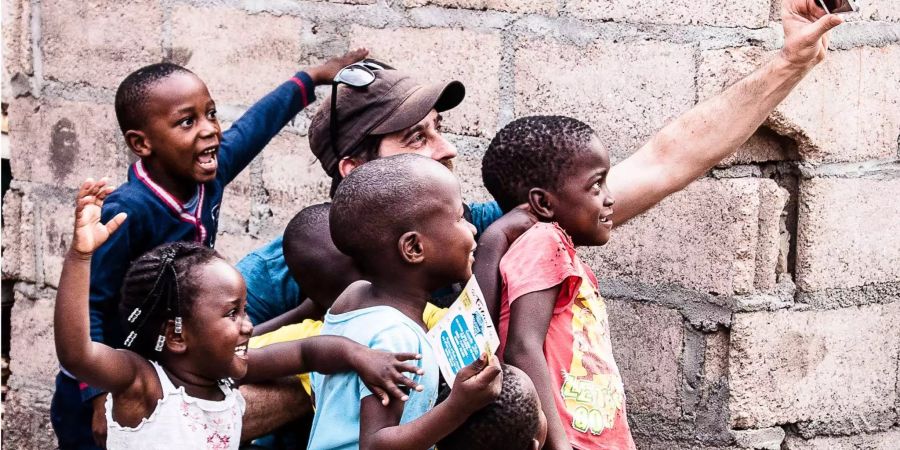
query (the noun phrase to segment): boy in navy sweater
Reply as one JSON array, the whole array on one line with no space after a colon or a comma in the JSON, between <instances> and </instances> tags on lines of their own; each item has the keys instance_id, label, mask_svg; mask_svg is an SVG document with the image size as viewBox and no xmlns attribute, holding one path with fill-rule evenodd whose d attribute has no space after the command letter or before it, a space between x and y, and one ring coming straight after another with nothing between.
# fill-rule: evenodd
<instances>
[{"instance_id":1,"label":"boy in navy sweater","mask_svg":"<svg viewBox=\"0 0 900 450\"><path fill-rule=\"evenodd\" d=\"M315 99L314 89L317 84L330 83L339 69L365 57L368 50L358 49L297 74L255 104L223 134L217 120L215 104L202 80L188 70L175 64L161 63L144 67L127 76L117 90L115 101L116 116L128 146L140 159L129 168L127 181L109 196L103 206L102 221L124 212L129 216L122 228L97 250L92 261L90 291L91 338L118 348L124 339L118 309L122 281L131 261L164 242L193 241L214 247L223 190L295 115ZM63 367L59 375L51 409L51 418L61 448L94 448L95 443L102 445L106 432L102 393L68 376Z\"/></svg>"}]
</instances>

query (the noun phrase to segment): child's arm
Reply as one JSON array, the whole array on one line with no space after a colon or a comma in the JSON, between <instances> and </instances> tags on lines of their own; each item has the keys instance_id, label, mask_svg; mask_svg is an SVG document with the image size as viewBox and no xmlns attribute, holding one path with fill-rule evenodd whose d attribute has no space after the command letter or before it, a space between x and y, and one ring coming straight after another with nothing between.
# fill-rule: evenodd
<instances>
[{"instance_id":1,"label":"child's arm","mask_svg":"<svg viewBox=\"0 0 900 450\"><path fill-rule=\"evenodd\" d=\"M90 338L88 304L91 259L93 252L105 242L119 227L125 219L125 213L118 214L105 224L100 223L100 214L103 201L114 188L106 186L106 178L96 182L91 178L82 184L77 197L75 228L71 246L65 257L57 293L54 318L54 330L57 355L61 364L78 379L93 386L112 392L120 392L132 385L137 377L141 358L134 353L115 350L101 343L92 342Z\"/></svg>"},{"instance_id":2,"label":"child's arm","mask_svg":"<svg viewBox=\"0 0 900 450\"><path fill-rule=\"evenodd\" d=\"M423 450L431 447L438 441L460 426L471 414L489 404L500 394L502 383L502 373L498 358L493 358L489 364L485 353L481 358L461 370L457 375L451 394L445 401L415 420L399 426L404 404L398 401L384 408L373 395L361 399L360 424L360 449Z\"/></svg>"},{"instance_id":3,"label":"child's arm","mask_svg":"<svg viewBox=\"0 0 900 450\"><path fill-rule=\"evenodd\" d=\"M321 64L300 72L258 101L249 109L223 133L220 150L223 157L219 159L218 176L227 183L234 179L256 156L281 129L304 108L315 99L314 89L316 85L331 83L334 77L341 68L365 58L369 52L364 47L347 52L341 56L332 58Z\"/></svg>"},{"instance_id":4,"label":"child's arm","mask_svg":"<svg viewBox=\"0 0 900 450\"><path fill-rule=\"evenodd\" d=\"M479 239L475 254L475 261L473 265L473 273L483 293L492 321L496 327L499 323L500 305L502 286L499 268L500 261L511 245L515 240L537 222L537 218L531 211L527 204L523 204L503 216L487 228Z\"/></svg>"},{"instance_id":5,"label":"child's arm","mask_svg":"<svg viewBox=\"0 0 900 450\"><path fill-rule=\"evenodd\" d=\"M521 369L531 378L537 390L547 422L547 437L544 449L571 449L556 407L555 397L556 393L549 375L549 371L543 351L544 339L547 334L555 303L560 291L560 285L544 290L525 294L514 301L510 307L510 318L507 341L504 353L504 361Z\"/></svg>"},{"instance_id":6,"label":"child's arm","mask_svg":"<svg viewBox=\"0 0 900 450\"><path fill-rule=\"evenodd\" d=\"M252 336L259 336L276 330L284 326L299 323L307 319L321 320L323 316L316 303L308 298L302 301L300 305L276 317L254 326Z\"/></svg>"},{"instance_id":7,"label":"child's arm","mask_svg":"<svg viewBox=\"0 0 900 450\"><path fill-rule=\"evenodd\" d=\"M248 371L242 382L249 383L277 378L282 376L313 371L325 374L352 371L357 372L364 383L381 401L385 405L389 404L389 395L405 402L409 398L397 385L401 385L412 389L421 390L421 386L401 373L406 372L421 374L421 368L401 362L421 358L413 353L392 353L374 350L342 337L334 336L315 336L309 338L275 344L249 351Z\"/></svg>"}]
</instances>

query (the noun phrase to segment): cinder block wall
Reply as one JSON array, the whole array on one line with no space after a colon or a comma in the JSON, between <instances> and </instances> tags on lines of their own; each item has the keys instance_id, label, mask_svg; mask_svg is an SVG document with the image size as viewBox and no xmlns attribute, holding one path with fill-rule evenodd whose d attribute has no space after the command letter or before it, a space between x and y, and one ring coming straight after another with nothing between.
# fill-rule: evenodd
<instances>
[{"instance_id":1,"label":"cinder block wall","mask_svg":"<svg viewBox=\"0 0 900 450\"><path fill-rule=\"evenodd\" d=\"M489 198L480 181L480 158L493 133L514 117L542 113L569 114L591 123L619 162L670 120L729 85L774 54L782 43L778 0L350 0L340 1L246 0L149 1L3 0L4 100L10 104L14 184L3 203L3 280L15 284L11 391L5 406L3 443L11 448L47 448L52 440L47 415L56 367L51 323L54 292L70 233L74 188L83 177L108 175L120 183L132 159L117 130L112 105L116 83L140 65L167 60L187 65L207 82L225 123L233 120L256 99L299 68L358 45L426 80L460 79L467 85L467 101L446 115L446 131L459 148L458 169L468 201ZM864 11L831 35L832 52L736 154L685 190L616 232L608 247L582 250L601 279L601 290L609 302L616 356L625 376L631 424L640 448L770 448L801 449L900 448L900 201L900 17L895 0L858 0ZM217 245L232 261L277 235L296 210L327 197L327 182L307 147L308 112L300 114L228 190Z\"/></svg>"}]
</instances>

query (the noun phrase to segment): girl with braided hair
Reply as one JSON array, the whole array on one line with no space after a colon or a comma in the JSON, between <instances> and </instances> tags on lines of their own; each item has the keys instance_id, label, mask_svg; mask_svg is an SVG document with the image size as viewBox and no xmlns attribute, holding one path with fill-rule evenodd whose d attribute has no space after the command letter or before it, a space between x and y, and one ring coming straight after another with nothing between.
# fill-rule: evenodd
<instances>
[{"instance_id":1,"label":"girl with braided hair","mask_svg":"<svg viewBox=\"0 0 900 450\"><path fill-rule=\"evenodd\" d=\"M389 394L404 401L408 398L398 386L422 389L402 372L422 373L416 366L402 362L421 357L416 354L378 352L338 336L320 336L247 351L252 326L245 313L246 291L241 275L213 250L194 243L176 242L157 247L134 262L124 280L121 311L127 334L122 351L89 339L88 297L91 255L126 219L124 212L104 224L99 221L102 202L113 189L103 180L88 179L82 184L77 197L74 237L64 262L56 302L54 324L56 349L60 362L80 380L111 392L106 404L108 448L238 449L244 402L233 381L254 382L314 370L325 374L355 370L367 385L387 403Z\"/></svg>"}]
</instances>

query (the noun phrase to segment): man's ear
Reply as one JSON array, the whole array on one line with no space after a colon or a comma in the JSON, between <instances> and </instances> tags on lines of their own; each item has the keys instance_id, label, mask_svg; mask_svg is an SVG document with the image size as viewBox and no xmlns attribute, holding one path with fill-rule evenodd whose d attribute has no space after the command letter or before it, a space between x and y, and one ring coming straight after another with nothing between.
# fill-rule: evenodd
<instances>
[{"instance_id":1,"label":"man's ear","mask_svg":"<svg viewBox=\"0 0 900 450\"><path fill-rule=\"evenodd\" d=\"M414 231L410 231L403 234L398 241L398 249L402 258L406 262L413 264L421 263L425 259L424 248L420 234Z\"/></svg>"},{"instance_id":2,"label":"man's ear","mask_svg":"<svg viewBox=\"0 0 900 450\"><path fill-rule=\"evenodd\" d=\"M342 178L346 178L349 174L351 172L365 162L359 158L345 157L339 161L338 166L338 170Z\"/></svg>"},{"instance_id":3,"label":"man's ear","mask_svg":"<svg viewBox=\"0 0 900 450\"><path fill-rule=\"evenodd\" d=\"M143 158L151 155L152 151L151 145L143 131L135 130L129 130L125 132L125 139L126 143L133 153L139 157Z\"/></svg>"},{"instance_id":4,"label":"man's ear","mask_svg":"<svg viewBox=\"0 0 900 450\"><path fill-rule=\"evenodd\" d=\"M172 353L181 354L187 351L187 344L183 336L184 332L180 333L174 333L174 327L175 325L174 320L168 320L165 329L165 345L167 350Z\"/></svg>"},{"instance_id":5,"label":"man's ear","mask_svg":"<svg viewBox=\"0 0 900 450\"><path fill-rule=\"evenodd\" d=\"M546 220L553 220L554 216L552 194L541 188L531 188L528 194L528 204L533 212L540 218Z\"/></svg>"}]
</instances>

